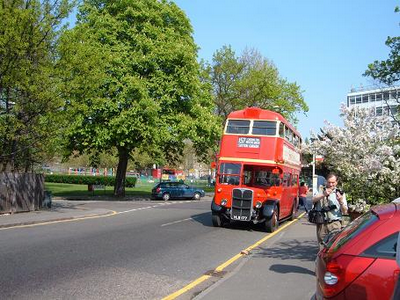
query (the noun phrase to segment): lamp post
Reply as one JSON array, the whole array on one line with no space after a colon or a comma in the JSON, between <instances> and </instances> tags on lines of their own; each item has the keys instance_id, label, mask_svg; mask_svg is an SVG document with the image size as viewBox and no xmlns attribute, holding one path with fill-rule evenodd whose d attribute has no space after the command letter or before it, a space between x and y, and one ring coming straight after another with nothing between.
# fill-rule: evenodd
<instances>
[{"instance_id":1,"label":"lamp post","mask_svg":"<svg viewBox=\"0 0 400 300\"><path fill-rule=\"evenodd\" d=\"M315 173L316 157L315 153L313 153L312 166L312 183L313 193L314 195L317 191L318 190L317 183L318 182L317 177Z\"/></svg>"}]
</instances>

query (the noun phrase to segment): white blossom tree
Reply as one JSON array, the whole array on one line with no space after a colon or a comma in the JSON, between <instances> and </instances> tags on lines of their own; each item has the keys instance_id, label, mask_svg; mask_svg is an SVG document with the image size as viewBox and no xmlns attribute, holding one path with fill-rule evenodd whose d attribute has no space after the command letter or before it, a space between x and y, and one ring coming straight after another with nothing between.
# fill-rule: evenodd
<instances>
[{"instance_id":1,"label":"white blossom tree","mask_svg":"<svg viewBox=\"0 0 400 300\"><path fill-rule=\"evenodd\" d=\"M372 204L390 201L400 196L400 145L399 141L400 133L398 124L392 122L388 116L375 116L372 110L357 108L348 109L343 105L340 112L344 122L344 127L339 127L327 122L319 135L313 133L311 138L312 142L304 148L306 152L324 155L324 162L329 169L337 173L341 180L346 192L352 200L362 199Z\"/></svg>"}]
</instances>

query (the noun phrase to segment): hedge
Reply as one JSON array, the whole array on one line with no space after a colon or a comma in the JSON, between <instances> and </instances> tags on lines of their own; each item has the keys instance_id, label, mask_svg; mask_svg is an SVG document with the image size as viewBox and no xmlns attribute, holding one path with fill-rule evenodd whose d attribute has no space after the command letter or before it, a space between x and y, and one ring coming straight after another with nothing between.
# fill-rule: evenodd
<instances>
[{"instance_id":1,"label":"hedge","mask_svg":"<svg viewBox=\"0 0 400 300\"><path fill-rule=\"evenodd\" d=\"M61 183L72 184L94 185L115 186L115 176L95 176L73 175L67 175L49 174L45 174L45 182ZM135 187L136 182L137 178L135 177L126 177L125 187Z\"/></svg>"}]
</instances>

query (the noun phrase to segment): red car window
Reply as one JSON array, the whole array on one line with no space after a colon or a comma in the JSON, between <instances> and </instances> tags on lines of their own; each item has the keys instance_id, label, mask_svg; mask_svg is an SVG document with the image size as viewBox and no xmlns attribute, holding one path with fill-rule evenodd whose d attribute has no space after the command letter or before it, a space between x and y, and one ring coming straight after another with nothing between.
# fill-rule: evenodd
<instances>
[{"instance_id":1,"label":"red car window","mask_svg":"<svg viewBox=\"0 0 400 300\"><path fill-rule=\"evenodd\" d=\"M396 257L396 251L397 245L398 233L395 233L383 239L372 246L368 249L364 251L362 255L364 256L371 257L375 257L386 258L395 259Z\"/></svg>"},{"instance_id":2,"label":"red car window","mask_svg":"<svg viewBox=\"0 0 400 300\"><path fill-rule=\"evenodd\" d=\"M347 226L334 238L328 242L327 246L329 253L333 253L337 251L344 245L349 241L357 236L367 228L377 221L378 221L378 217L370 211L371 212L366 213L362 216L355 220Z\"/></svg>"}]
</instances>

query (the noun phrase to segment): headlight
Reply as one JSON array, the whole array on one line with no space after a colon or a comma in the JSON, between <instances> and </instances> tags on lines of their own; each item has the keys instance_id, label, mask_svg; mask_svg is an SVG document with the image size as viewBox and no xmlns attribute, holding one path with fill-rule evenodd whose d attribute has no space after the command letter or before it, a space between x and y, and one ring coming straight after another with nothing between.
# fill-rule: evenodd
<instances>
[{"instance_id":1,"label":"headlight","mask_svg":"<svg viewBox=\"0 0 400 300\"><path fill-rule=\"evenodd\" d=\"M227 200L226 199L222 199L221 202L221 206L226 206L227 202Z\"/></svg>"},{"instance_id":2,"label":"headlight","mask_svg":"<svg viewBox=\"0 0 400 300\"><path fill-rule=\"evenodd\" d=\"M255 207L257 208L261 208L262 204L262 202L261 201L257 201Z\"/></svg>"}]
</instances>

